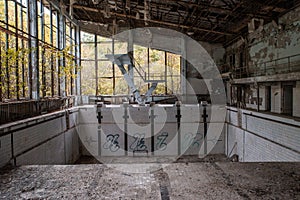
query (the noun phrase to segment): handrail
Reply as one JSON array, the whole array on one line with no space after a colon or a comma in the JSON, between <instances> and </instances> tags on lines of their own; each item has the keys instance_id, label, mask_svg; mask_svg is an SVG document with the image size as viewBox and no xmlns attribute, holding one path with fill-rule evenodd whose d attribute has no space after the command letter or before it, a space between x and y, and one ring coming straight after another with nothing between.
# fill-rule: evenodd
<instances>
[{"instance_id":1,"label":"handrail","mask_svg":"<svg viewBox=\"0 0 300 200\"><path fill-rule=\"evenodd\" d=\"M69 97L54 98L35 100L32 99L28 100L24 100L5 102L1 102L0 105L0 125L3 124L15 121L37 116L43 114L52 112L65 109L74 106L75 100L75 96L67 96Z\"/></svg>"},{"instance_id":2,"label":"handrail","mask_svg":"<svg viewBox=\"0 0 300 200\"><path fill-rule=\"evenodd\" d=\"M293 55L276 59L259 63L253 64L247 67L242 67L236 68L232 70L233 76L235 78L242 78L260 76L273 75L278 74L282 74L294 72L300 72L300 54L295 54L297 55Z\"/></svg>"}]
</instances>

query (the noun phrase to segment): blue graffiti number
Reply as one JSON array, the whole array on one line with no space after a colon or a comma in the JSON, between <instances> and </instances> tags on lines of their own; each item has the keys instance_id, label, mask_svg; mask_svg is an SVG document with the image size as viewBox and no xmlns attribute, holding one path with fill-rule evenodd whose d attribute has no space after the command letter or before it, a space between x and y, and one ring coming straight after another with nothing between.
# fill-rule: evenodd
<instances>
[{"instance_id":1,"label":"blue graffiti number","mask_svg":"<svg viewBox=\"0 0 300 200\"><path fill-rule=\"evenodd\" d=\"M157 140L158 140L156 144L156 149L159 150L163 151L167 148L167 144L166 139L167 141L168 134L167 132L163 132L163 133L158 136L157 135Z\"/></svg>"},{"instance_id":2,"label":"blue graffiti number","mask_svg":"<svg viewBox=\"0 0 300 200\"><path fill-rule=\"evenodd\" d=\"M119 144L118 140L119 136L119 134L114 134L116 135L110 134L106 136L106 141L103 145L104 150L105 149L109 149L111 152L115 152L118 151L120 147Z\"/></svg>"},{"instance_id":3,"label":"blue graffiti number","mask_svg":"<svg viewBox=\"0 0 300 200\"><path fill-rule=\"evenodd\" d=\"M133 137L134 138L134 142L130 145L130 149L136 151L145 151L147 150L147 146L145 144L145 134L136 133Z\"/></svg>"}]
</instances>

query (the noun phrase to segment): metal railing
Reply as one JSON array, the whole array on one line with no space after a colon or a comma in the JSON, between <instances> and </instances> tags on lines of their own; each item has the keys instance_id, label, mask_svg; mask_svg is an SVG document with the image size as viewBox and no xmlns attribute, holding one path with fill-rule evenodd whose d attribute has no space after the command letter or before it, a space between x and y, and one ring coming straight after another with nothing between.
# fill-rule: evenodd
<instances>
[{"instance_id":1,"label":"metal railing","mask_svg":"<svg viewBox=\"0 0 300 200\"><path fill-rule=\"evenodd\" d=\"M5 102L1 102L0 105L0 125L3 124L11 122L37 116L43 114L52 112L60 110L71 107L74 105L75 97L65 97L63 98L56 98L42 99L38 101L36 100L28 100Z\"/></svg>"},{"instance_id":2,"label":"metal railing","mask_svg":"<svg viewBox=\"0 0 300 200\"><path fill-rule=\"evenodd\" d=\"M270 75L283 74L295 72L300 72L300 54L296 54L298 55L294 55L277 59L260 63L255 64L248 67L243 67L237 68L232 71L233 75L233 78L243 78L261 76L266 76Z\"/></svg>"},{"instance_id":3,"label":"metal railing","mask_svg":"<svg viewBox=\"0 0 300 200\"><path fill-rule=\"evenodd\" d=\"M188 94L183 95L181 94L171 94L167 95L161 94L163 95L152 95L151 98L151 102L159 103L161 104L170 103L174 103L179 100L180 101L184 103L190 103L192 100L194 104L196 100L199 104L202 101L206 101L210 103L211 103L210 95L208 94L196 94L198 95ZM90 96L89 95L87 101L83 104L87 104L91 105L96 104L101 102L105 104L121 104L125 102L129 102L131 104L137 104L134 100L134 96L133 95L129 95L123 94L125 95L106 95ZM151 103L150 102L146 102L149 103Z\"/></svg>"}]
</instances>

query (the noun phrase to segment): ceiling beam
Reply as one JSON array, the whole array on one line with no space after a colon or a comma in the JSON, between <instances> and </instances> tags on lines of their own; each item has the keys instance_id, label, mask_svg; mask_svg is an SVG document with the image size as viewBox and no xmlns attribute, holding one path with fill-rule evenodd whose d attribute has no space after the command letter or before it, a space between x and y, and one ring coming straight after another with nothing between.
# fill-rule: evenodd
<instances>
[{"instance_id":1,"label":"ceiling beam","mask_svg":"<svg viewBox=\"0 0 300 200\"><path fill-rule=\"evenodd\" d=\"M152 19L149 19L148 22L158 24L162 24L168 26L176 27L179 28L183 28L188 29L193 28L193 30L194 30L213 33L223 35L234 35L237 33L229 32L225 32L212 30L203 28L187 26L188 25L181 25L169 22L156 20ZM95 12L99 13L102 11L100 10L95 8L91 8L86 6L76 5L74 5L73 8L76 9L83 9L87 11ZM144 21L144 19L136 19L136 16L128 15L114 12L110 12L111 15L114 15L118 17L134 19L135 20Z\"/></svg>"},{"instance_id":2,"label":"ceiling beam","mask_svg":"<svg viewBox=\"0 0 300 200\"><path fill-rule=\"evenodd\" d=\"M232 12L231 10L226 8L213 5L212 5L205 3L200 3L202 2L196 3L190 2L178 0L163 0L166 2L171 2L188 7L192 6L195 7L202 9L207 9L207 11L215 12L219 13L228 14L232 14Z\"/></svg>"}]
</instances>

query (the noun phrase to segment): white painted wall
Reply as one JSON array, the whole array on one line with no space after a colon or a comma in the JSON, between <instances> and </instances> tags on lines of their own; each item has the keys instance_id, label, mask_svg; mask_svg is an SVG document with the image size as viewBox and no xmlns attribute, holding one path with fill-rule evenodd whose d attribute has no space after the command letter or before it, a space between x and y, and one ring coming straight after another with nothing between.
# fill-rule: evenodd
<instances>
[{"instance_id":1,"label":"white painted wall","mask_svg":"<svg viewBox=\"0 0 300 200\"><path fill-rule=\"evenodd\" d=\"M11 135L6 135L1 137L0 138L0 167L5 165L10 162L11 158L12 158L11 143Z\"/></svg>"},{"instance_id":2,"label":"white painted wall","mask_svg":"<svg viewBox=\"0 0 300 200\"><path fill-rule=\"evenodd\" d=\"M0 167L12 161L13 156L17 165L30 164L59 164L72 163L79 158L79 138L76 133L78 130L81 141L94 155L109 156L125 156L124 147L125 142L122 128L124 124L116 124L112 115L114 108L121 119L124 111L121 107L109 108L103 108L103 122L100 127L96 119L96 106L85 106L79 109L79 113L75 111L70 115L70 119L75 119L69 121L71 129L67 130L65 112L59 112L27 120L23 124L15 123L1 128L2 132L0 139ZM218 122L208 124L211 130L208 135L208 148L211 154L217 154L226 152L226 155L230 157L234 154L238 154L241 161L247 162L260 161L300 161L300 123L291 119L233 108L228 108L227 113L227 124L224 131L220 137L216 138L214 126L219 126ZM155 155L176 155L179 149L184 155L198 155L203 153L203 124L200 118L193 111L199 106L182 105L182 119L179 139L177 132L176 113L176 107L164 107L162 106L154 108L155 114L160 115L155 120L155 146L156 150ZM149 108L144 107L143 113L137 106L131 114L132 117L128 127L129 133L135 133L137 127L133 127L135 122L139 123L141 132L145 131L149 134ZM119 133L118 143L111 143L111 140L106 139L109 134L115 135ZM163 113L169 118L164 125ZM7 130L16 130L7 135L3 135ZM59 114L64 116L53 119L50 118ZM150 144L148 140L145 144L150 148ZM129 146L135 141L129 141ZM89 155L87 151L82 154ZM30 124L33 127L25 127ZM164 141L167 145L164 149ZM180 139L180 146L177 145ZM164 137L167 132L168 137ZM42 124L34 124L38 122ZM12 155L12 147L14 150ZM17 128L22 130L17 131Z\"/></svg>"},{"instance_id":3,"label":"white painted wall","mask_svg":"<svg viewBox=\"0 0 300 200\"><path fill-rule=\"evenodd\" d=\"M293 88L293 116L298 117L300 117L300 81L297 81L296 86L297 87Z\"/></svg>"},{"instance_id":4,"label":"white painted wall","mask_svg":"<svg viewBox=\"0 0 300 200\"><path fill-rule=\"evenodd\" d=\"M281 88L280 83L277 83L277 85L272 85L271 88L271 112L277 113L281 113L281 102L282 92Z\"/></svg>"},{"instance_id":5,"label":"white painted wall","mask_svg":"<svg viewBox=\"0 0 300 200\"><path fill-rule=\"evenodd\" d=\"M69 125L70 129L67 129L67 120L66 116L68 112L61 111L40 116L0 126L0 129L3 136L0 137L0 167L1 167L9 163L18 165L31 164L67 164L74 163L79 157L79 144L77 132L75 126L78 113L78 109L74 108L69 109L70 116Z\"/></svg>"},{"instance_id":6,"label":"white painted wall","mask_svg":"<svg viewBox=\"0 0 300 200\"><path fill-rule=\"evenodd\" d=\"M227 126L226 135L226 155L229 157L235 154L239 155L240 161L249 162L258 162L281 161L300 161L300 122L297 122L292 119L244 110L240 110L242 113L242 127L235 126L236 122L233 116L237 115L237 109L233 108L228 108Z\"/></svg>"},{"instance_id":7,"label":"white painted wall","mask_svg":"<svg viewBox=\"0 0 300 200\"><path fill-rule=\"evenodd\" d=\"M182 154L193 155L198 155L201 151L203 155L203 136L204 128L201 116L202 108L197 112L199 105L181 105L181 127L179 135L176 114L177 116L177 109L175 105L156 105L151 108L148 106L143 107L135 105L130 105L128 109L129 118L127 123L128 143L128 156L133 156L133 151L136 146L137 139L143 139L144 143L142 149L148 150L148 155L151 155L151 131L152 129L150 117L152 110L155 117L153 127L155 156L177 156L180 150ZM96 106L85 106L80 108L79 121L79 136L83 145L82 155L107 156L121 156L125 155L124 115L125 110L123 106L111 105L105 105L101 110L102 119L99 125L96 119ZM225 145L224 132L219 138L219 134L218 126L222 127L222 123L217 116L216 122L207 124L209 128L208 141L208 152L215 154L219 154L224 153ZM208 113L210 113L210 107L208 107ZM141 152L144 156L146 152ZM178 145L179 140L180 144Z\"/></svg>"}]
</instances>

